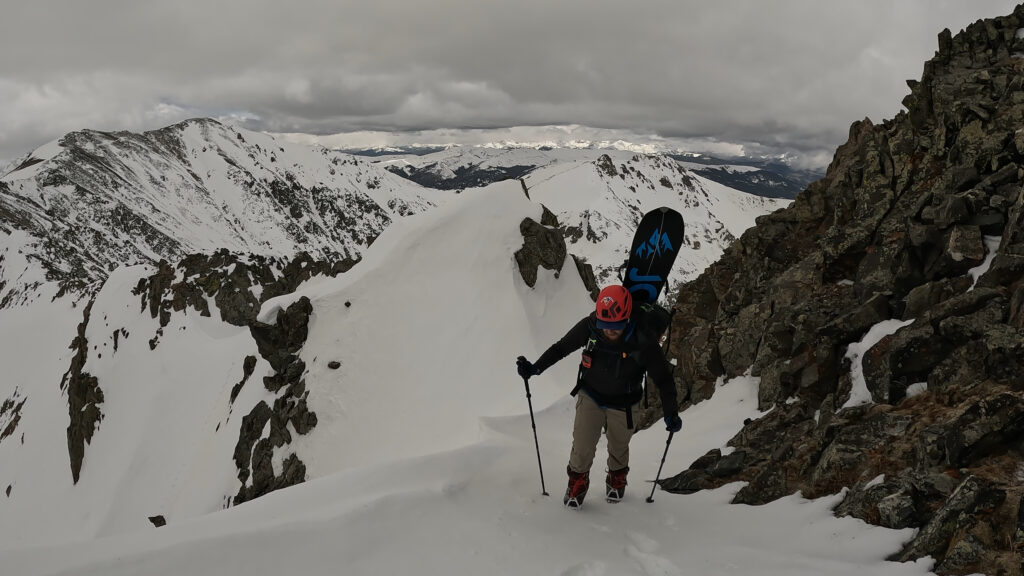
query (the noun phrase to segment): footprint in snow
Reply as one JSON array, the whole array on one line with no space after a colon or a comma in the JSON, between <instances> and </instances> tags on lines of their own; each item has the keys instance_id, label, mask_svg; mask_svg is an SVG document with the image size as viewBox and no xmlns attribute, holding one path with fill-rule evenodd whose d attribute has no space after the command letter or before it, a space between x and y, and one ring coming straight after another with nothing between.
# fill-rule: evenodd
<instances>
[{"instance_id":1,"label":"footprint in snow","mask_svg":"<svg viewBox=\"0 0 1024 576\"><path fill-rule=\"evenodd\" d=\"M626 555L638 564L644 573L649 576L681 576L682 572L671 560L656 554L659 547L658 542L642 533L630 532L628 536L632 543L625 548Z\"/></svg>"}]
</instances>

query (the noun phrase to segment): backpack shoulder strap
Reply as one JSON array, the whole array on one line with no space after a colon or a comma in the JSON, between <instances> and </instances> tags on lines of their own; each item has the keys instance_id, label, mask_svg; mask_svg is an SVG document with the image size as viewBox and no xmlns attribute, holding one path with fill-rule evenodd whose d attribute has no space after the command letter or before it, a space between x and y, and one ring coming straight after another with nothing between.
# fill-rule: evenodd
<instances>
[{"instance_id":1,"label":"backpack shoulder strap","mask_svg":"<svg viewBox=\"0 0 1024 576\"><path fill-rule=\"evenodd\" d=\"M583 349L576 383L573 389L571 390L570 395L574 397L580 390L586 370L590 368L592 361L592 352L596 349L598 342L598 335L596 331L596 325L592 319L588 324L590 331L589 337Z\"/></svg>"}]
</instances>

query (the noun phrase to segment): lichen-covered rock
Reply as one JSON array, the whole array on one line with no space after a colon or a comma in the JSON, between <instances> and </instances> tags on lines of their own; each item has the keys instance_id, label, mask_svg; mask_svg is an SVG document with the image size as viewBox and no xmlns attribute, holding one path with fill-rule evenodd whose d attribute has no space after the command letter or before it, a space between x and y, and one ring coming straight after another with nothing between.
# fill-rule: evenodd
<instances>
[{"instance_id":1,"label":"lichen-covered rock","mask_svg":"<svg viewBox=\"0 0 1024 576\"><path fill-rule=\"evenodd\" d=\"M1021 573L1021 563L1010 543L1024 541L1018 521L1024 445L1024 194L1024 60L1022 4L1009 16L976 22L959 34L940 33L938 52L904 101L908 110L878 125L866 119L851 125L849 141L839 148L824 178L800 193L790 207L763 217L699 277L683 286L677 295L679 337L669 355L681 360L680 398L695 404L714 393L716 380L748 373L760 377L759 406L768 414L748 423L728 444L741 456L723 467L721 454L710 454L661 482L665 490L687 492L744 480L736 502L763 503L794 492L815 497L850 489L837 511L888 527L920 527L919 534L899 556L903 561L933 555L939 573ZM868 349L860 365L873 402L841 409L853 390L853 366L844 352L881 321L895 318L913 321ZM999 236L998 249L986 268L993 242L984 237Z\"/></svg>"}]
</instances>

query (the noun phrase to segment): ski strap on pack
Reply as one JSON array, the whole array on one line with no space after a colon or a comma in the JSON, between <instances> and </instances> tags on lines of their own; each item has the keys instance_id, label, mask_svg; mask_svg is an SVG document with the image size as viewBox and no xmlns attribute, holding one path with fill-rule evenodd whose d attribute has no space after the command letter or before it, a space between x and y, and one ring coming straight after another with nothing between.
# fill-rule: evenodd
<instances>
[{"instance_id":1,"label":"ski strap on pack","mask_svg":"<svg viewBox=\"0 0 1024 576\"><path fill-rule=\"evenodd\" d=\"M592 334L591 335L583 349L581 361L579 369L577 381L574 387L570 393L571 396L575 397L581 387L586 370L590 368L592 364L592 353L596 347L597 343L597 337Z\"/></svg>"}]
</instances>

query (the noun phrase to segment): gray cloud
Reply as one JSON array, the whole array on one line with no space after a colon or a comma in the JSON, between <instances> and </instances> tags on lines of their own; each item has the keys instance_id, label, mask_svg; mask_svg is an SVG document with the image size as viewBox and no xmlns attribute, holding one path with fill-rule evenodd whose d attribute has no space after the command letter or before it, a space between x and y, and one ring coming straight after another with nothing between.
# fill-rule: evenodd
<instances>
[{"instance_id":1,"label":"gray cloud","mask_svg":"<svg viewBox=\"0 0 1024 576\"><path fill-rule=\"evenodd\" d=\"M129 0L13 2L0 25L0 163L76 128L150 130L197 114L232 118L253 129L320 134L367 130L406 132L445 129L472 129L575 124L689 141L743 144L748 152L788 152L821 162L844 140L850 123L866 116L878 121L898 113L908 78L919 78L924 61L935 53L937 32L948 26L955 32L977 19L1011 13L1014 1L870 0L851 4L808 0L735 0L731 2L578 0L497 2L466 0L342 2L324 0L143 3Z\"/></svg>"}]
</instances>

